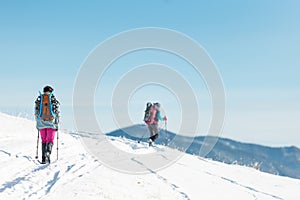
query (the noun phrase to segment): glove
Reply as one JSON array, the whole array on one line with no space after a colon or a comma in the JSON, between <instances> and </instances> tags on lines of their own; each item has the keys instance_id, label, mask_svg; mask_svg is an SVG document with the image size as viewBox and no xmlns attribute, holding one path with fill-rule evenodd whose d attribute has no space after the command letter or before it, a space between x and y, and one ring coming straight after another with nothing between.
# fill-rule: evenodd
<instances>
[{"instance_id":1,"label":"glove","mask_svg":"<svg viewBox=\"0 0 300 200\"><path fill-rule=\"evenodd\" d=\"M165 120L163 121L167 121L167 117L165 115L163 119Z\"/></svg>"}]
</instances>

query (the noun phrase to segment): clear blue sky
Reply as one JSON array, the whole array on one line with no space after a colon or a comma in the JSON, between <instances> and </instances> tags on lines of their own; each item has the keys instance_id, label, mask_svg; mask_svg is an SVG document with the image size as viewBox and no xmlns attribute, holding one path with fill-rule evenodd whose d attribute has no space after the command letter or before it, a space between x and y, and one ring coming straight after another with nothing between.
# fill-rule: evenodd
<instances>
[{"instance_id":1,"label":"clear blue sky","mask_svg":"<svg viewBox=\"0 0 300 200\"><path fill-rule=\"evenodd\" d=\"M0 1L0 66L1 70L0 77L1 91L0 106L2 111L14 113L22 111L32 114L31 108L38 91L46 84L51 84L57 89L56 94L62 103L62 113L64 113L64 124L65 128L71 128L71 110L73 85L80 66L91 50L107 38L120 32L135 28L146 27L159 27L172 29L183 33L193 38L205 48L216 64L222 76L226 90L227 98L227 116L224 128L223 136L243 141L271 145L295 145L300 146L300 127L299 123L300 113L300 61L299 57L300 47L300 1L259 0L243 1L236 0L222 1L183 1L175 0L129 1ZM177 125L171 123L170 129L176 130ZM167 55L164 62L171 62ZM176 106L168 110L179 110ZM136 98L142 94L137 93Z\"/></svg>"}]
</instances>

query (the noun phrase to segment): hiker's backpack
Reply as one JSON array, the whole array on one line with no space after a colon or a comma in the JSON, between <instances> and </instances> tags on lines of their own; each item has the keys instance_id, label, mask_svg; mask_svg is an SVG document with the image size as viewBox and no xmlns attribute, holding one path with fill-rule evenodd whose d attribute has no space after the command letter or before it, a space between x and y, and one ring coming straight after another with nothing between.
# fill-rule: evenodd
<instances>
[{"instance_id":1,"label":"hiker's backpack","mask_svg":"<svg viewBox=\"0 0 300 200\"><path fill-rule=\"evenodd\" d=\"M146 108L144 116L144 122L150 122L151 120L151 110L152 106L153 106L151 102L149 102L146 104Z\"/></svg>"},{"instance_id":2,"label":"hiker's backpack","mask_svg":"<svg viewBox=\"0 0 300 200\"><path fill-rule=\"evenodd\" d=\"M51 121L53 120L55 115L53 111L52 103L51 99L52 95L52 93L48 94L50 93L41 94L40 92L40 109L39 118L40 118L45 121Z\"/></svg>"}]
</instances>

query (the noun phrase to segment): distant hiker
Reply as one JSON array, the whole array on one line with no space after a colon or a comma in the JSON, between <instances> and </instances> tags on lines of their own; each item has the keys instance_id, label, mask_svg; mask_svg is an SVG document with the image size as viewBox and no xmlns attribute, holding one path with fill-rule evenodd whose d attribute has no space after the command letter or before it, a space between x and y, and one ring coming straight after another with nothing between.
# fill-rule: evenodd
<instances>
[{"instance_id":1,"label":"distant hiker","mask_svg":"<svg viewBox=\"0 0 300 200\"><path fill-rule=\"evenodd\" d=\"M148 127L150 133L149 142L149 146L153 146L154 141L158 138L159 134L159 130L158 123L160 121L165 121L167 120L166 116L163 117L161 116L160 105L159 103L155 103L153 104L149 102L148 102L146 106L146 108L144 118L145 123L149 126Z\"/></svg>"},{"instance_id":2,"label":"distant hiker","mask_svg":"<svg viewBox=\"0 0 300 200\"><path fill-rule=\"evenodd\" d=\"M52 148L54 141L55 133L58 129L59 117L59 107L60 103L57 100L53 94L53 88L49 86L45 86L43 89L43 93L40 92L40 93L35 102L35 109L36 127L39 131L41 136L42 142L42 164L49 163L50 163L50 156Z\"/></svg>"}]
</instances>

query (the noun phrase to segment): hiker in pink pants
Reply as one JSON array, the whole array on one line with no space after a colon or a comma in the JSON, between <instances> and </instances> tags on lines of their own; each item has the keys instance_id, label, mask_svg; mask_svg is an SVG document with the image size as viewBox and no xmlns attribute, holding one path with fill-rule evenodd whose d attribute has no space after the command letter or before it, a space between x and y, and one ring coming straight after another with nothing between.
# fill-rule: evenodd
<instances>
[{"instance_id":1,"label":"hiker in pink pants","mask_svg":"<svg viewBox=\"0 0 300 200\"><path fill-rule=\"evenodd\" d=\"M53 94L53 88L50 86L46 86L43 90L43 95L40 91L40 94L36 100L35 103L35 111L36 123L36 127L39 131L42 139L42 164L49 163L50 163L50 156L54 142L54 140L55 134L58 129L59 117L59 103Z\"/></svg>"}]
</instances>

